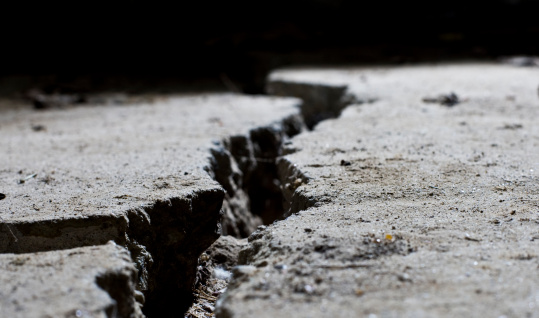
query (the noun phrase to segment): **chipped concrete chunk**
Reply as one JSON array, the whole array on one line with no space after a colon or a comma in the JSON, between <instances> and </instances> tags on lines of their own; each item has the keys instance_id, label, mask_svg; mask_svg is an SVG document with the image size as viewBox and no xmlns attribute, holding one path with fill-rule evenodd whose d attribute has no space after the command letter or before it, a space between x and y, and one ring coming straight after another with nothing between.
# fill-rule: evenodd
<instances>
[{"instance_id":1,"label":"chipped concrete chunk","mask_svg":"<svg viewBox=\"0 0 539 318\"><path fill-rule=\"evenodd\" d=\"M132 262L128 251L112 242L104 245L79 248L57 251L21 254L0 254L0 317L7 317L133 317L142 317L139 305L135 300L135 287L137 280L137 271Z\"/></svg>"},{"instance_id":2,"label":"chipped concrete chunk","mask_svg":"<svg viewBox=\"0 0 539 318\"><path fill-rule=\"evenodd\" d=\"M479 315L493 317L538 317L539 299L539 277L537 270L539 258L539 160L539 102L535 96L539 76L538 70L487 64L461 64L351 69L285 70L277 72L280 83L347 84L348 92L359 95L368 94L376 96L376 103L347 106L338 119L331 119L318 124L313 131L297 135L288 146L293 150L279 161L282 183L291 216L253 234L249 239L249 246L239 254L243 263L257 268L251 275L232 282L216 310L219 317L471 317ZM460 102L452 107L422 102L424 97L456 93Z\"/></svg>"}]
</instances>

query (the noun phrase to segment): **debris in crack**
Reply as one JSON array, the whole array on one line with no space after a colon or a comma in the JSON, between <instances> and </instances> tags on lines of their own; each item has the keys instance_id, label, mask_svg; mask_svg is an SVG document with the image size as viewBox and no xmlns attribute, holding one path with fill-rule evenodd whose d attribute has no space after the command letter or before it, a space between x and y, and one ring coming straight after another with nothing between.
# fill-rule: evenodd
<instances>
[{"instance_id":1,"label":"debris in crack","mask_svg":"<svg viewBox=\"0 0 539 318\"><path fill-rule=\"evenodd\" d=\"M194 288L195 300L193 304L187 311L184 317L191 318L214 317L215 305L219 296L225 292L231 277L231 270L238 264L238 256L241 249L247 246L246 239L239 240L231 236L221 236L214 244L199 257L197 280Z\"/></svg>"}]
</instances>

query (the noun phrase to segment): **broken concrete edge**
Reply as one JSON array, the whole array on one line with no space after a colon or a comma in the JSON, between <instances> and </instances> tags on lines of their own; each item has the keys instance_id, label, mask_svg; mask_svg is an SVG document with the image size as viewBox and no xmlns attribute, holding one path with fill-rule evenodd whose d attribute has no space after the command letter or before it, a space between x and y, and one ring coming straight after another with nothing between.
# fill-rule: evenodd
<instances>
[{"instance_id":1,"label":"broken concrete edge","mask_svg":"<svg viewBox=\"0 0 539 318\"><path fill-rule=\"evenodd\" d=\"M309 178L303 175L293 167L287 167L283 160L284 156L297 150L290 146L287 140L305 131L304 127L312 129L321 121L339 116L341 111L349 105L375 102L379 99L370 95L360 96L351 93L347 85L335 83L297 82L280 79L278 70L270 75L266 89L268 95L284 97L294 97L302 101L298 104L300 114L289 116L280 123L254 129L245 135L232 136L222 142L224 146L217 143L219 147L211 150L213 157L209 159L214 167L212 171L231 172L213 177L227 190L225 204L230 205L230 223L225 216L223 235L229 234L238 237L246 237L256 229L260 222L253 213L260 214L252 205L250 210L243 205L238 206L237 197L241 197L241 193L235 197L237 189L251 189L258 192L269 191L278 191L280 196L284 196L283 209L277 214L273 214L272 220L281 219L307 206L290 208L291 196L299 185L307 182ZM248 215L254 222L246 223L245 230L235 228L238 224L242 224L241 215ZM259 186L271 183L272 178L280 182L280 189L270 189ZM251 201L253 197L252 193L248 193ZM295 170L288 173L287 169Z\"/></svg>"},{"instance_id":2,"label":"broken concrete edge","mask_svg":"<svg viewBox=\"0 0 539 318\"><path fill-rule=\"evenodd\" d=\"M259 210L257 206L268 206L266 201L276 201L280 204L283 200L280 185L275 183L279 180L277 165L277 158L282 155L282 150L288 139L305 130L302 118L299 114L290 116L270 125L251 129L247 134L231 136L219 141L214 141L214 146L210 149L211 157L209 157L210 166L205 168L213 179L218 181L225 190L222 210L224 215L222 225L222 234L221 238L230 240L234 237L246 237L261 226L264 217L270 217L271 221L282 218L284 211L282 207L269 211ZM219 255L213 255L212 247L205 251L208 261L203 257L197 257L198 263L197 281L192 285L196 297L195 301L186 314L191 314L215 306L216 296L210 304L200 297L200 293L208 292L215 286L226 287L227 283L220 278L212 274L208 275L208 271L213 272L224 266L227 270L230 267L219 260ZM235 265L239 251L237 247L227 260Z\"/></svg>"},{"instance_id":3,"label":"broken concrete edge","mask_svg":"<svg viewBox=\"0 0 539 318\"><path fill-rule=\"evenodd\" d=\"M296 297L283 297L288 296L282 285L272 289L268 287L275 283L273 273L277 272L284 276L287 264L294 264L288 257L293 250L298 254L310 250L316 250L315 246L303 240L296 245L281 244L276 228L285 228L288 223L284 221L267 228L262 228L252 234L249 238L249 246L240 252L240 266L233 270L234 275L228 290L218 302L216 310L217 317L234 317L256 315L265 311L273 306L278 309L283 303L290 304L291 312L302 312ZM308 209L314 207L331 206L330 198L322 196L313 197L301 186L314 180L304 171L310 171L309 167L323 167L317 163L301 166L288 158L284 156L278 159L278 163L285 197L289 203L289 215L302 211L294 218L308 215L323 214L319 208ZM366 247L373 244L373 240L382 247L385 255L415 255L417 245L412 243L399 233L390 233L390 235L369 238L363 235L363 242ZM309 295L313 294L312 284L306 278L307 283L299 290L293 291ZM354 264L350 268L366 268L375 267L377 263L366 261ZM246 303L253 300L262 300L272 305L265 308L258 304L249 308ZM316 300L308 299L301 306L317 308ZM297 276L308 276L300 269L288 265L289 272L295 269ZM470 236L466 233L463 240L474 242L479 242L480 240ZM303 232L292 227L285 235L294 235L298 232ZM361 289L355 289L351 295L360 296L365 292ZM406 276L397 276L397 281L408 281L410 277ZM281 314L279 310L269 312L268 316ZM313 231L313 227L302 229L309 234ZM293 276L282 278L282 281L292 281ZM340 263L335 269L347 268ZM323 264L324 268L333 268L332 265ZM307 266L312 266L313 262L306 261ZM298 150L291 148L289 153L293 153ZM257 311L254 307L265 309ZM313 140L311 144L316 144L317 140ZM351 163L345 164L341 162L341 166L345 166ZM362 242L353 242L361 246ZM523 257L529 260L529 255ZM279 298L285 299L279 303ZM321 307L320 312L326 312ZM324 317L327 313L319 315ZM403 306L409 306L408 302ZM368 274L374 276L373 272ZM241 307L243 311L237 309Z\"/></svg>"},{"instance_id":4,"label":"broken concrete edge","mask_svg":"<svg viewBox=\"0 0 539 318\"><path fill-rule=\"evenodd\" d=\"M368 94L363 96L351 92L348 84L337 82L318 82L314 80L310 82L300 79L291 78L286 69L275 71L269 75L266 87L267 94L278 96L290 96L302 99L301 114L308 128L312 130L319 122L329 119L339 117L342 110L353 104L373 103L380 98ZM284 200L283 218L316 205L314 199L307 196L301 190L295 191L303 184L307 184L310 178L306 175L293 163L288 160L286 155L299 151L292 146L284 145L280 156L276 158L278 173Z\"/></svg>"},{"instance_id":5,"label":"broken concrete edge","mask_svg":"<svg viewBox=\"0 0 539 318\"><path fill-rule=\"evenodd\" d=\"M249 130L246 134L227 137L220 141L214 141L214 145L210 150L211 155L208 159L211 165L204 168L226 191L223 206L224 215L222 225L222 234L235 236L239 238L246 237L251 233L269 217L271 221L282 215L282 208L268 211L266 201L275 201L275 197L281 198L280 188L274 182L278 180L276 160L282 153L283 146L288 139L304 130L304 124L300 115L296 114L285 118L281 121Z\"/></svg>"},{"instance_id":6,"label":"broken concrete edge","mask_svg":"<svg viewBox=\"0 0 539 318\"><path fill-rule=\"evenodd\" d=\"M308 183L311 178L298 169L297 165L288 160L285 156L279 158L277 162L283 195L285 202L285 212L283 217L287 217L297 212L308 208L316 204L313 200L303 196L303 192L297 189L302 185Z\"/></svg>"},{"instance_id":7,"label":"broken concrete edge","mask_svg":"<svg viewBox=\"0 0 539 318\"><path fill-rule=\"evenodd\" d=\"M138 271L137 290L145 293L146 301L145 312L161 312L173 304L177 308L178 298L188 304L193 297L191 289L195 278L198 256L220 236L219 221L222 215L220 204L224 202L225 217L223 224L239 224L237 219L227 219L230 214L244 217L252 208L252 194L247 189L255 189L254 193L265 193L267 183L272 185L271 192L279 192L278 199L282 199L281 188L273 182L278 179L276 161L284 152L287 139L303 131L304 125L301 115L295 114L269 125L252 129L243 135L231 136L215 143L209 152L208 163L202 168L221 185L193 191L187 195L162 199L143 205L126 209L122 212L110 215L98 215L62 220L40 220L38 226L29 222L5 222L0 229L2 253L28 253L77 248L83 246L101 245L111 240L127 249ZM244 230L228 231L237 236L247 236L261 223L251 213L243 226ZM276 201L274 197L255 198L262 202L269 200ZM275 217L280 219L285 211L281 208ZM196 244L192 244L191 238L197 237ZM143 302L142 297L138 297L138 302ZM344 94L342 88L337 95ZM184 273L181 277L176 273Z\"/></svg>"},{"instance_id":8,"label":"broken concrete edge","mask_svg":"<svg viewBox=\"0 0 539 318\"><path fill-rule=\"evenodd\" d=\"M175 199L155 204L150 208L129 211L130 225L126 237L129 238L126 246L130 251L139 271L139 281L138 288L145 293L147 304L146 312L168 312L168 308L180 300L187 305L192 296L191 289L196 273L197 257L219 237L220 229L219 225L221 205L224 197L223 189L216 189L212 191L202 191L184 199Z\"/></svg>"},{"instance_id":9,"label":"broken concrete edge","mask_svg":"<svg viewBox=\"0 0 539 318\"><path fill-rule=\"evenodd\" d=\"M187 311L185 317L190 318L211 317L215 309L215 304L219 296L226 291L228 284L232 275L231 271L234 269L238 262L239 251L247 245L247 239L238 239L228 235L223 235L217 241L200 256L196 282L194 287L195 301Z\"/></svg>"},{"instance_id":10,"label":"broken concrete edge","mask_svg":"<svg viewBox=\"0 0 539 318\"><path fill-rule=\"evenodd\" d=\"M176 197L158 201L137 208L133 208L121 214L96 216L66 220L61 224L57 220L43 221L37 225L28 223L18 224L4 224L4 228L10 229L16 238L7 237L11 242L7 247L11 253L22 254L48 251L69 250L83 246L99 246L112 241L128 250L132 261L136 269L136 289L144 294L148 306L145 311L166 311L167 306L174 306L180 298L188 305L192 297L191 288L194 281L198 256L212 244L220 235L221 204L224 198L224 189L217 187L195 191L185 197ZM105 274L104 280L109 281Z\"/></svg>"},{"instance_id":11,"label":"broken concrete edge","mask_svg":"<svg viewBox=\"0 0 539 318\"><path fill-rule=\"evenodd\" d=\"M223 234L231 234L237 237L249 237L249 241L261 230L265 228L257 217L260 212L251 204L253 200L260 200L282 201L282 207L272 215L271 222L286 218L291 214L307 208L311 202L300 199L291 199L301 192L294 191L302 184L308 182L309 178L300 172L296 167L285 160L283 156L296 150L289 147L288 139L304 131L304 123L307 118L312 125L307 124L311 129L320 121L338 116L341 110L351 103L363 103L348 92L347 86L316 85L281 82L269 82L268 93L280 96L293 96L301 99L301 115L296 115L286 118L279 124L253 129L246 135L232 136L216 144L211 150L213 156L210 160L213 168L209 172L226 190L223 208L225 215L223 222ZM276 191L280 194L272 198L254 198L252 193L270 193ZM198 305L198 299L188 312L210 308L215 305L216 298L214 302L204 308ZM215 283L207 277L200 282L201 288L206 288ZM204 273L206 260L199 260L199 273ZM276 190L263 185L276 183L280 184ZM236 257L241 258L241 252ZM240 263L246 262L240 259ZM364 101L371 102L375 100Z\"/></svg>"},{"instance_id":12,"label":"broken concrete edge","mask_svg":"<svg viewBox=\"0 0 539 318\"><path fill-rule=\"evenodd\" d=\"M338 117L344 108L351 104L373 103L376 98L366 96L362 97L350 93L348 85L344 84L334 83L298 82L288 81L280 77L278 71L271 74L266 86L266 91L269 95L280 96L290 96L302 99L301 113L308 128L312 130L318 123L326 119Z\"/></svg>"},{"instance_id":13,"label":"broken concrete edge","mask_svg":"<svg viewBox=\"0 0 539 318\"><path fill-rule=\"evenodd\" d=\"M144 303L144 296L140 292L136 290L138 278L138 270L133 263L126 262L126 264L120 268L118 268L100 273L96 276L96 283L101 289L105 290L114 301L115 303L113 307L108 309L107 314L112 317L116 316L125 317L131 317L142 316L140 304ZM129 253L126 253L118 246L116 246L119 251L122 251L117 253L125 253L125 261L132 261ZM114 241L109 241L108 245L115 245Z\"/></svg>"},{"instance_id":14,"label":"broken concrete edge","mask_svg":"<svg viewBox=\"0 0 539 318\"><path fill-rule=\"evenodd\" d=\"M39 252L31 255L25 254L0 254L0 316L5 317L114 317L144 317L135 298L138 296L136 290L137 270L132 262L128 251L111 241L104 245L71 249L52 252ZM54 306L46 306L52 298L56 301Z\"/></svg>"},{"instance_id":15,"label":"broken concrete edge","mask_svg":"<svg viewBox=\"0 0 539 318\"><path fill-rule=\"evenodd\" d=\"M302 99L301 114L305 123L309 129L313 130L318 123L328 119L339 117L342 110L353 104L375 103L379 98L370 96L361 97L350 92L348 85L336 83L324 83L293 81L289 81L285 78L281 79L277 70L269 76L266 88L268 94L278 96L296 97ZM299 150L288 144L284 144L279 156L275 158L283 199L283 215L275 221L283 220L297 213L323 204L322 200L310 196L300 187L313 179L303 172L301 168L287 158L287 155L295 153ZM238 254L238 265L232 269L232 276L227 285L227 289L237 287L261 268L268 266L265 260L270 257L270 252L283 247L273 245L271 231L267 231L267 227L262 225L248 236L248 245L241 249ZM218 317L233 317L234 313L230 311L227 302L228 293L224 292L215 302L215 312Z\"/></svg>"},{"instance_id":16,"label":"broken concrete edge","mask_svg":"<svg viewBox=\"0 0 539 318\"><path fill-rule=\"evenodd\" d=\"M140 283L147 284L153 290L149 299L152 305L160 304L155 310L149 307L148 312L158 312L157 308L175 303L179 297L192 302L195 280L200 271L197 266L200 262L200 255L223 234L239 237L246 237L261 223L258 214L265 211L252 211L252 203L256 200L270 200L265 197L253 198L249 188L263 189L268 184L273 184L276 177L276 158L281 155L282 146L286 140L304 130L302 118L298 115L292 115L272 124L252 129L245 134L227 137L220 141L215 141L209 151L208 164L203 169L224 188L224 196L219 199L201 199L201 202L219 202L220 210L216 206L210 210L215 211L219 210L222 217L222 223L216 222L216 214L212 213L210 218L205 214L201 214L199 219L190 219L189 229L197 228L200 224L217 225L214 236L208 237L206 241L200 239L202 233L208 233L210 229L185 234L186 238L198 238L197 244L187 239L181 241L186 245L163 250L154 238L144 245L136 243L129 249L136 252L134 259L138 261L148 259L147 254L152 258L148 263L138 262L143 274L151 271L162 277L155 279L153 286L151 280L140 279ZM146 270L146 264L156 263L152 259L161 260L159 266L167 269L163 271L154 269ZM145 247L152 243L159 247L163 254L147 253ZM174 293L174 284L171 289L166 287L172 282L183 285L182 294ZM168 229L158 226L160 232L166 233L170 238L176 227ZM171 266L174 262L181 258L178 266ZM139 220L147 219L138 212ZM153 218L150 216L152 227L156 227ZM181 277L177 276L178 271L186 275ZM143 233L142 228L132 232ZM179 253L168 254L171 249ZM200 284L205 285L204 280ZM166 220L163 224L168 224Z\"/></svg>"},{"instance_id":17,"label":"broken concrete edge","mask_svg":"<svg viewBox=\"0 0 539 318\"><path fill-rule=\"evenodd\" d=\"M277 177L275 172L262 179L268 169L276 171L275 160L281 153L282 146L286 139L304 130L302 118L297 113L267 126L252 129L243 134L225 138L209 149L208 163L202 168L221 185L210 186L178 196L162 199L143 205L129 208L120 213L105 215L95 215L71 219L39 220L39 223L25 222L4 222L0 229L0 249L2 253L29 253L68 249L84 246L102 245L111 240L128 249L138 271L137 290L145 294L146 301L145 312L164 312L168 306L176 306L180 298L184 306L188 305L193 297L191 289L195 280L198 257L220 236L221 205L224 201L224 226L232 224L236 228L227 232L238 236L248 236L260 223L255 215L250 214L250 201L247 190L255 184L259 189ZM234 219L229 216L237 216L243 220Z\"/></svg>"},{"instance_id":18,"label":"broken concrete edge","mask_svg":"<svg viewBox=\"0 0 539 318\"><path fill-rule=\"evenodd\" d=\"M257 128L250 131L249 136L233 136L214 145L219 148L212 148L210 161L213 167L212 171L222 172L220 175L211 174L227 190L223 208L228 216L223 222L224 233L242 237L248 236L249 245L235 251L238 264L247 264L249 255L253 254L253 246L251 242L257 239L265 228L253 214L253 208L244 198L250 200L257 199L247 195L249 189L259 192L271 191L271 189L261 189L260 185L278 182L279 199L283 205L278 214L274 214L271 222L283 219L316 203L305 199L297 188L303 184L308 183L310 178L304 174L293 164L288 161L285 156L296 151L288 146L288 139L305 131L303 123L307 120L307 126L311 129L322 120L339 116L341 110L351 104L375 101L371 99L363 101L349 94L347 86L337 86L273 81L268 84L268 93L279 96L296 97L302 100L300 105L301 115L291 116L283 120L281 124ZM200 298L196 300L187 313L192 316L214 310L216 304L219 300L216 296L210 304L204 299L204 306L200 304ZM211 286L215 284L215 277L211 278L207 275L198 283L196 290L211 290ZM205 257L200 257L199 262L199 276L204 276L203 272L215 269L207 264ZM210 248L207 252L210 264L215 261ZM247 216L253 222L237 223ZM246 230L240 232L237 225L243 225ZM231 271L238 277L236 267ZM265 163L266 167L258 168ZM220 286L228 286L227 282Z\"/></svg>"}]
</instances>

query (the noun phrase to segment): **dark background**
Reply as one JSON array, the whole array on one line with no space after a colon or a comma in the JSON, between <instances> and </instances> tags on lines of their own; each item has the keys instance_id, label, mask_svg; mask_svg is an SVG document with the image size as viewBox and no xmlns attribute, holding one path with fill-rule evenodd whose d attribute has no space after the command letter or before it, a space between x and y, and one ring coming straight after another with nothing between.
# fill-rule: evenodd
<instances>
[{"instance_id":1,"label":"dark background","mask_svg":"<svg viewBox=\"0 0 539 318\"><path fill-rule=\"evenodd\" d=\"M27 75L37 79L46 76L59 83L74 81L81 77L89 78L83 90L99 90L110 84L128 89L130 82L139 81L151 86L164 81L172 81L178 85L209 82L248 93L262 93L266 72L276 67L301 64L358 64L389 63L394 64L427 61L466 59L492 59L508 55L539 55L539 0L429 1L276 0L242 1L194 1L169 4L148 3L142 4L85 5L79 2L71 6L28 5L20 8L5 7L0 10L1 30L0 76Z\"/></svg>"}]
</instances>

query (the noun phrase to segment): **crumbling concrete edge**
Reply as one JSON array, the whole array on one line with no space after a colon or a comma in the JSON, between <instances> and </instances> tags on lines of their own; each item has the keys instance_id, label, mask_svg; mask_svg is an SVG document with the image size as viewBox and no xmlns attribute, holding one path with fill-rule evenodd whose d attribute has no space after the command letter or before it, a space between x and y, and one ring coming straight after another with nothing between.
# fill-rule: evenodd
<instances>
[{"instance_id":1,"label":"crumbling concrete edge","mask_svg":"<svg viewBox=\"0 0 539 318\"><path fill-rule=\"evenodd\" d=\"M351 104L356 104L371 103L377 100L376 98L368 97L361 98L351 93L348 85L295 82L290 82L279 79L270 79L267 84L266 90L269 95L280 96L290 96L302 99L301 113L306 124L309 129L313 129L318 123L326 119L338 117L343 109Z\"/></svg>"},{"instance_id":2,"label":"crumbling concrete edge","mask_svg":"<svg viewBox=\"0 0 539 318\"><path fill-rule=\"evenodd\" d=\"M302 99L301 112L304 121L309 129L315 129L316 125L322 121L339 116L342 110L352 104L372 103L378 100L377 98L360 99L349 91L349 87L345 85L330 85L326 84L289 82L281 80L269 80L266 88L269 95L292 96ZM294 214L312 207L323 205L322 201L308 195L301 186L310 182L312 178L306 174L285 156L299 151L288 143L284 143L280 151L281 155L276 158L276 163L282 192L284 209L283 214L279 219L285 219ZM228 289L233 289L241 285L250 272L256 271L260 267L268 265L265 259L287 247L272 243L272 233L267 226L259 226L248 238L248 245L239 252L238 259L239 266L233 270L233 276ZM227 305L228 293L226 292L216 301L216 316L226 318L235 316Z\"/></svg>"},{"instance_id":3,"label":"crumbling concrete edge","mask_svg":"<svg viewBox=\"0 0 539 318\"><path fill-rule=\"evenodd\" d=\"M107 271L97 274L95 283L102 289L107 292L113 301L113 305L105 309L106 313L108 317L142 317L143 315L139 304L145 302L139 297L143 297L141 293L136 290L137 274L137 270L133 263L129 265L107 270ZM116 245L112 240L108 244ZM130 255L126 252L126 257ZM76 312L74 316L78 316Z\"/></svg>"},{"instance_id":4,"label":"crumbling concrete edge","mask_svg":"<svg viewBox=\"0 0 539 318\"><path fill-rule=\"evenodd\" d=\"M282 121L249 130L246 134L230 136L220 141L215 141L211 149L210 166L205 168L213 179L219 182L226 192L223 207L224 216L222 225L223 235L231 235L239 238L246 237L265 221L265 214L275 214L274 211L264 211L265 201L281 200L281 192L279 186L275 181L279 179L276 162L278 157L282 154L283 145L287 143L288 139L303 131L305 126L300 114L285 117ZM277 207L278 213L273 219L282 215L282 208Z\"/></svg>"},{"instance_id":5,"label":"crumbling concrete edge","mask_svg":"<svg viewBox=\"0 0 539 318\"><path fill-rule=\"evenodd\" d=\"M31 222L4 223L0 230L0 253L14 253L18 254L59 250L103 244L112 241L128 250L138 271L136 297L149 313L176 312L189 305L193 296L191 290L196 274L198 257L221 235L222 230L220 222L224 214L224 224L238 225L237 219L229 219L227 215L237 215L251 223L243 224L244 229L229 234L246 237L260 224L252 214L245 216L250 210L249 188L254 185L260 187L269 180L256 177L264 175L268 165L275 171L268 179L277 178L275 161L287 139L303 131L305 127L299 112L279 121L235 135L214 143L208 152L208 160L202 168L221 185L193 192L187 195L166 198L109 215L96 215L60 220L42 220Z\"/></svg>"}]
</instances>

